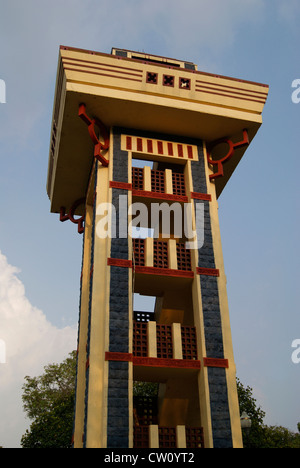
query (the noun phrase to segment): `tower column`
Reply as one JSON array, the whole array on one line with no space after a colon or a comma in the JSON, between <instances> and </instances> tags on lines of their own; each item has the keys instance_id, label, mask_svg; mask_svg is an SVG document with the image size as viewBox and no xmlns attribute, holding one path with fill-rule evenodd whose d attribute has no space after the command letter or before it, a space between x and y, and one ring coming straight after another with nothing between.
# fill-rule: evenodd
<instances>
[{"instance_id":1,"label":"tower column","mask_svg":"<svg viewBox=\"0 0 300 468\"><path fill-rule=\"evenodd\" d=\"M79 324L78 337L77 360L76 389L75 397L76 399L75 412L74 431L73 442L75 447L79 448L83 448L83 441L85 414L85 401L86 379L86 365L87 361L86 356L89 319L89 302L91 267L91 235L93 227L93 206L87 205L86 209L85 226L83 245L83 253L81 279Z\"/></svg>"},{"instance_id":2,"label":"tower column","mask_svg":"<svg viewBox=\"0 0 300 468\"><path fill-rule=\"evenodd\" d=\"M116 216L116 235L111 240L110 265L109 322L109 343L108 352L113 353L121 353L126 356L131 352L132 346L130 339L132 335L132 250L128 235L128 202L129 194L128 190L116 187L128 184L129 177L128 168L128 152L121 151L121 136L117 128L113 128L113 164L111 197ZM132 383L132 362L121 362L116 360L108 363L109 370L108 377L108 389L107 440L107 448L128 448L132 444L133 430Z\"/></svg>"},{"instance_id":3,"label":"tower column","mask_svg":"<svg viewBox=\"0 0 300 468\"><path fill-rule=\"evenodd\" d=\"M89 320L86 369L87 377L85 404L86 407L84 441L85 448L97 448L106 446L107 416L106 418L107 408L108 374L108 364L105 360L105 352L108 346L109 336L108 328L109 306L110 280L109 267L107 263L107 258L109 257L111 240L109 236L102 238L98 236L99 229L98 222L103 219L99 212L99 205L108 201L110 197L109 189L110 167L104 167L97 163L95 171L94 218L91 242L91 263L90 286L89 313Z\"/></svg>"}]
</instances>

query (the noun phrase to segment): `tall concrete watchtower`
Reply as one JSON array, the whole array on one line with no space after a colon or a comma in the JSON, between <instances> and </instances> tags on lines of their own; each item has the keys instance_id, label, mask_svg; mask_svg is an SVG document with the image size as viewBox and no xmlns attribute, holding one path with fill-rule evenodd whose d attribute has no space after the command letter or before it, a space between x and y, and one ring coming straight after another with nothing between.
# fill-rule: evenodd
<instances>
[{"instance_id":1,"label":"tall concrete watchtower","mask_svg":"<svg viewBox=\"0 0 300 468\"><path fill-rule=\"evenodd\" d=\"M61 46L60 51L54 106L47 189L51 204L51 212L58 214L62 222L71 221L83 239L74 438L74 447L99 448L204 448L242 447L242 441L234 362L218 215L218 198L262 123L261 115L268 95L268 86L251 82L200 72L193 63L114 48L110 55ZM152 299L152 310L135 310L136 295ZM136 395L133 391L141 383L152 383L152 394Z\"/></svg>"}]
</instances>

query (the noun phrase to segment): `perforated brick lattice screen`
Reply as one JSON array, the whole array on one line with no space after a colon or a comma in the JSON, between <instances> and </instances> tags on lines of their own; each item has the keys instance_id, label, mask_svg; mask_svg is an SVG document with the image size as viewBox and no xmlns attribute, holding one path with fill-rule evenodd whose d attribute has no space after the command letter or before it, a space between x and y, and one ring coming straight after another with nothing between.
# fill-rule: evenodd
<instances>
[{"instance_id":1,"label":"perforated brick lattice screen","mask_svg":"<svg viewBox=\"0 0 300 468\"><path fill-rule=\"evenodd\" d=\"M154 240L154 267L159 268L168 268L168 242L164 241L162 241Z\"/></svg>"},{"instance_id":2,"label":"perforated brick lattice screen","mask_svg":"<svg viewBox=\"0 0 300 468\"><path fill-rule=\"evenodd\" d=\"M151 188L152 192L163 193L165 192L165 172L163 171L155 170L151 170Z\"/></svg>"},{"instance_id":3,"label":"perforated brick lattice screen","mask_svg":"<svg viewBox=\"0 0 300 468\"><path fill-rule=\"evenodd\" d=\"M145 240L143 239L133 239L133 250L134 262L135 266L144 266L145 264Z\"/></svg>"},{"instance_id":4,"label":"perforated brick lattice screen","mask_svg":"<svg viewBox=\"0 0 300 468\"><path fill-rule=\"evenodd\" d=\"M173 357L173 346L172 331L172 327L169 325L165 325L158 324L156 325L157 341L157 357L159 358L168 359L172 359Z\"/></svg>"},{"instance_id":5,"label":"perforated brick lattice screen","mask_svg":"<svg viewBox=\"0 0 300 468\"><path fill-rule=\"evenodd\" d=\"M157 425L158 423L158 412L157 397L150 397L136 396L133 398L133 402L138 425L142 426Z\"/></svg>"},{"instance_id":6,"label":"perforated brick lattice screen","mask_svg":"<svg viewBox=\"0 0 300 468\"><path fill-rule=\"evenodd\" d=\"M186 195L185 184L184 174L172 172L172 176L173 194L176 195L184 196Z\"/></svg>"},{"instance_id":7,"label":"perforated brick lattice screen","mask_svg":"<svg viewBox=\"0 0 300 468\"><path fill-rule=\"evenodd\" d=\"M134 429L134 448L149 448L149 426L135 426Z\"/></svg>"},{"instance_id":8,"label":"perforated brick lattice screen","mask_svg":"<svg viewBox=\"0 0 300 468\"><path fill-rule=\"evenodd\" d=\"M178 270L190 271L192 270L191 263L191 255L190 250L186 249L185 244L183 243L177 243L176 247L177 251L177 258Z\"/></svg>"},{"instance_id":9,"label":"perforated brick lattice screen","mask_svg":"<svg viewBox=\"0 0 300 468\"><path fill-rule=\"evenodd\" d=\"M197 360L198 358L197 347L196 328L192 327L182 326L181 329L182 343L182 347L183 359L190 360Z\"/></svg>"},{"instance_id":10,"label":"perforated brick lattice screen","mask_svg":"<svg viewBox=\"0 0 300 468\"><path fill-rule=\"evenodd\" d=\"M176 448L176 430L175 428L163 427L159 427L159 447L162 448Z\"/></svg>"},{"instance_id":11,"label":"perforated brick lattice screen","mask_svg":"<svg viewBox=\"0 0 300 468\"><path fill-rule=\"evenodd\" d=\"M133 325L134 328L133 333L133 355L137 357L148 357L148 348L147 327L147 323L143 322L134 322Z\"/></svg>"},{"instance_id":12,"label":"perforated brick lattice screen","mask_svg":"<svg viewBox=\"0 0 300 468\"><path fill-rule=\"evenodd\" d=\"M144 184L144 178L143 169L141 168L132 167L132 188L135 190L143 190Z\"/></svg>"},{"instance_id":13,"label":"perforated brick lattice screen","mask_svg":"<svg viewBox=\"0 0 300 468\"><path fill-rule=\"evenodd\" d=\"M204 448L204 437L203 428L192 428L186 427L186 444L187 448Z\"/></svg>"}]
</instances>

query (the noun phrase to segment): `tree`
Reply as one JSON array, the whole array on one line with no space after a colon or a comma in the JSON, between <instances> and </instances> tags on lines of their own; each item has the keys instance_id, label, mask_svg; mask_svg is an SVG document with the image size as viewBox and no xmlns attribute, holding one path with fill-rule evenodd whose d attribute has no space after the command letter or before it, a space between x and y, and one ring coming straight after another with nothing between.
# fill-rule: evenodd
<instances>
[{"instance_id":1,"label":"tree","mask_svg":"<svg viewBox=\"0 0 300 468\"><path fill-rule=\"evenodd\" d=\"M292 448L300 448L300 434L296 434L281 426L264 426L263 431L264 435L261 448L279 448L283 449Z\"/></svg>"},{"instance_id":2,"label":"tree","mask_svg":"<svg viewBox=\"0 0 300 468\"><path fill-rule=\"evenodd\" d=\"M265 416L265 412L259 407L257 407L257 403L253 396L253 389L249 387L249 386L245 388L238 378L237 380L237 384L239 401L240 413L246 412L250 418L252 422L251 431L247 434L243 433L243 438L244 448L259 448L263 435L263 421Z\"/></svg>"},{"instance_id":3,"label":"tree","mask_svg":"<svg viewBox=\"0 0 300 468\"><path fill-rule=\"evenodd\" d=\"M23 448L70 448L73 430L76 368L76 353L74 350L63 363L47 365L44 369L44 374L38 377L26 377L22 396L24 408L28 416L32 421L30 428L22 437L21 444ZM243 434L244 448L300 448L300 422L298 426L299 434L296 434L281 426L265 426L263 422L266 413L258 405L253 396L253 390L249 386L245 388L237 378L240 413L246 412L251 419L252 425L249 435ZM134 382L134 396L154 397L158 396L158 384L154 383Z\"/></svg>"},{"instance_id":4,"label":"tree","mask_svg":"<svg viewBox=\"0 0 300 468\"><path fill-rule=\"evenodd\" d=\"M249 434L243 433L244 448L300 448L300 434L296 434L281 426L266 426L263 422L266 413L259 407L257 407L256 401L253 397L253 389L249 387L245 388L237 378L238 394L239 398L240 414L246 411L252 422L252 426ZM298 429L300 433L300 423L298 423Z\"/></svg>"},{"instance_id":5,"label":"tree","mask_svg":"<svg viewBox=\"0 0 300 468\"><path fill-rule=\"evenodd\" d=\"M28 417L33 421L30 427L23 436L21 440L21 444L23 448L70 448L73 429L74 402L75 394L76 362L76 353L74 350L63 363L47 365L44 369L44 374L38 377L25 377L26 382L23 386L23 395L22 397L24 409Z\"/></svg>"}]
</instances>

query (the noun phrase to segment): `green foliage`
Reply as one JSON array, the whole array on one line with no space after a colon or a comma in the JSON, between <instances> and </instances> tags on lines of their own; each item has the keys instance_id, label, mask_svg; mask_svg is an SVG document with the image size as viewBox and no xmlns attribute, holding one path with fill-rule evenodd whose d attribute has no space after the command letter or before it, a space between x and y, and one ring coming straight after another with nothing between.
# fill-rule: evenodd
<instances>
[{"instance_id":1,"label":"green foliage","mask_svg":"<svg viewBox=\"0 0 300 468\"><path fill-rule=\"evenodd\" d=\"M44 374L38 377L25 377L25 383L23 386L23 405L28 417L33 421L30 427L22 437L21 444L23 448L70 448L73 429L74 399L75 391L76 363L76 352L72 352L69 356L62 364L53 364L46 366Z\"/></svg>"},{"instance_id":2,"label":"green foliage","mask_svg":"<svg viewBox=\"0 0 300 468\"><path fill-rule=\"evenodd\" d=\"M23 387L23 405L28 417L33 421L30 427L22 437L21 444L23 448L70 448L73 429L76 365L76 352L72 352L63 363L47 365L44 369L44 374L38 377L25 377L25 383ZM249 434L243 433L244 448L300 448L300 422L298 426L298 435L281 426L265 426L263 422L266 413L257 405L252 388L243 386L241 382L237 379L240 413L246 412L251 419L252 425ZM134 396L157 397L159 384L155 383L134 382L133 391Z\"/></svg>"},{"instance_id":3,"label":"green foliage","mask_svg":"<svg viewBox=\"0 0 300 468\"><path fill-rule=\"evenodd\" d=\"M281 426L263 426L263 439L260 448L272 448L270 449L279 448L283 449L292 448L300 448L300 434L296 434Z\"/></svg>"},{"instance_id":4,"label":"green foliage","mask_svg":"<svg viewBox=\"0 0 300 468\"><path fill-rule=\"evenodd\" d=\"M261 408L257 407L257 403L253 396L253 390L249 386L245 388L237 378L237 384L239 401L240 413L246 412L250 418L252 423L251 430L248 434L244 432L243 435L243 442L245 448L258 448L261 440L263 436L263 421L265 416L265 412Z\"/></svg>"},{"instance_id":5,"label":"green foliage","mask_svg":"<svg viewBox=\"0 0 300 468\"><path fill-rule=\"evenodd\" d=\"M152 397L156 397L158 396L159 384L155 383L141 382L134 382L133 387L133 396Z\"/></svg>"},{"instance_id":6,"label":"green foliage","mask_svg":"<svg viewBox=\"0 0 300 468\"><path fill-rule=\"evenodd\" d=\"M51 411L45 413L39 417L31 424L30 429L26 431L21 440L21 444L23 448L71 448L71 443L73 428L74 400L74 396L68 396L68 397L56 400L51 406Z\"/></svg>"},{"instance_id":7,"label":"green foliage","mask_svg":"<svg viewBox=\"0 0 300 468\"><path fill-rule=\"evenodd\" d=\"M296 434L281 426L267 426L263 424L265 413L260 407L257 407L256 401L253 397L253 390L248 386L246 389L237 378L237 382L240 410L240 414L246 412L252 421L252 425L249 434L244 431L243 436L244 448L300 448L300 434ZM300 423L298 423L298 429L300 433Z\"/></svg>"}]
</instances>

